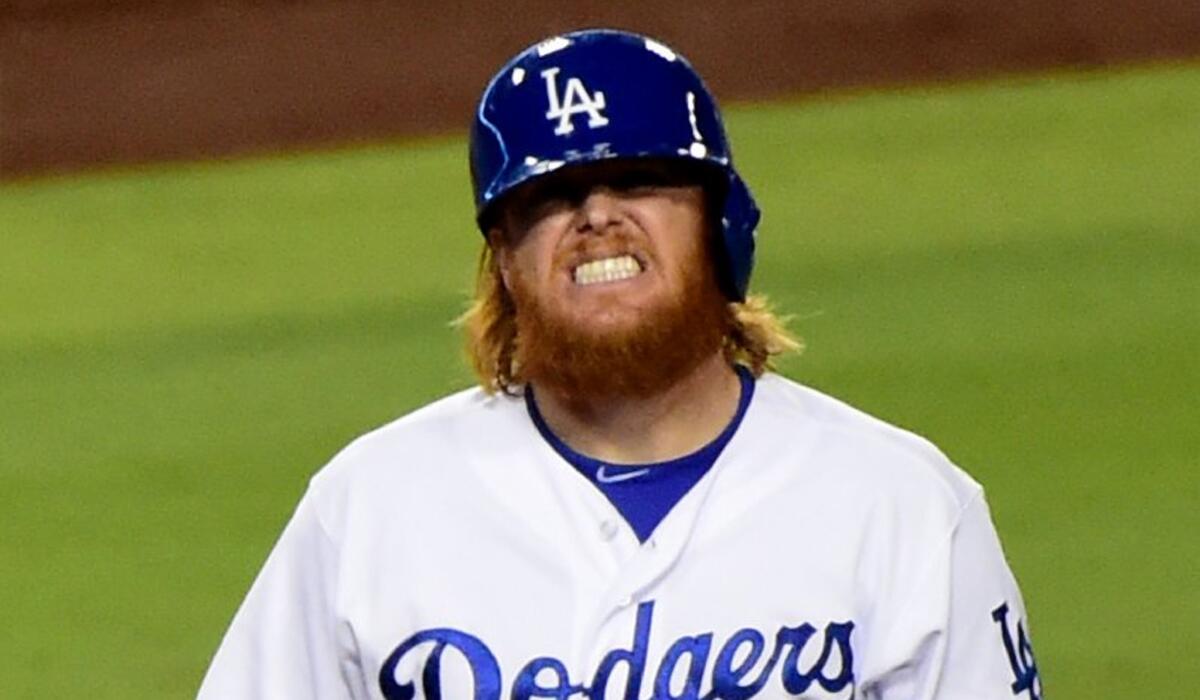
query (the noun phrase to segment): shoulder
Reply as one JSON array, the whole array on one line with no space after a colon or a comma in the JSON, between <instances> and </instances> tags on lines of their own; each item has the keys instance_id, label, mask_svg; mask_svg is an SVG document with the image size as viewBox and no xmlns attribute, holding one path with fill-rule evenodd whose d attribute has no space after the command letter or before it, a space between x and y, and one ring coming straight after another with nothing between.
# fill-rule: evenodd
<instances>
[{"instance_id":1,"label":"shoulder","mask_svg":"<svg viewBox=\"0 0 1200 700\"><path fill-rule=\"evenodd\" d=\"M442 440L460 431L467 425L486 423L489 417L504 410L514 400L510 397L489 395L476 387L454 393L436 400L364 434L347 445L335 459L334 463L350 461L382 452L386 453L402 445Z\"/></svg>"},{"instance_id":2,"label":"shoulder","mask_svg":"<svg viewBox=\"0 0 1200 700\"><path fill-rule=\"evenodd\" d=\"M372 490L403 486L426 478L452 479L468 459L468 451L475 445L498 441L511 434L519 421L526 420L523 401L518 397L488 394L476 388L451 394L400 417L355 439L334 456L332 460L314 475L310 483L310 492L328 499L350 490Z\"/></svg>"},{"instance_id":3,"label":"shoulder","mask_svg":"<svg viewBox=\"0 0 1200 700\"><path fill-rule=\"evenodd\" d=\"M840 400L776 374L767 373L759 379L755 399L763 422L774 424L774 430L785 432L803 440L829 477L851 483L863 497L879 494L888 498L905 497L940 503L955 516L981 494L982 488L973 478L955 464L936 446L924 437L875 417Z\"/></svg>"}]
</instances>

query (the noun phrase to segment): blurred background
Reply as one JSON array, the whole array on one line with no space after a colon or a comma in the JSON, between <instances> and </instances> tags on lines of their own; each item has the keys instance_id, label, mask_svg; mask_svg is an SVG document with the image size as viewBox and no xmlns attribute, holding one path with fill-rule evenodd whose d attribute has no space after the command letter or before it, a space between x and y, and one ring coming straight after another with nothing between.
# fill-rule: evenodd
<instances>
[{"instance_id":1,"label":"blurred background","mask_svg":"<svg viewBox=\"0 0 1200 700\"><path fill-rule=\"evenodd\" d=\"M350 438L470 382L450 320L462 310L481 241L474 229L464 141L475 97L500 62L536 39L565 29L609 25L652 33L690 57L723 100L739 166L765 209L754 288L771 296L809 346L781 371L932 439L983 484L1029 609L1046 698L1194 698L1200 678L1200 4L1190 0L984 0L607 2L409 3L356 0L0 0L0 698L190 698L224 629L313 472Z\"/></svg>"}]
</instances>

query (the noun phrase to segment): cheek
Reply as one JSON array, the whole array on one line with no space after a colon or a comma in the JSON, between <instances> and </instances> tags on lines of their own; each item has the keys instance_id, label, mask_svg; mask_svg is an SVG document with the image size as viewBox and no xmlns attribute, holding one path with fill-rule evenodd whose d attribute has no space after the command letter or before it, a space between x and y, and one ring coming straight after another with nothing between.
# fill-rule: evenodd
<instances>
[{"instance_id":1,"label":"cheek","mask_svg":"<svg viewBox=\"0 0 1200 700\"><path fill-rule=\"evenodd\" d=\"M555 248L553 244L554 239L548 227L536 227L532 227L512 254L512 264L527 284L544 284L552 278L554 269Z\"/></svg>"},{"instance_id":2,"label":"cheek","mask_svg":"<svg viewBox=\"0 0 1200 700\"><path fill-rule=\"evenodd\" d=\"M682 265L690 264L699 256L703 255L708 242L704 217L689 207L673 207L669 209L657 211L648 221L652 221L653 229L657 231L656 244L658 255L664 264L677 268Z\"/></svg>"}]
</instances>

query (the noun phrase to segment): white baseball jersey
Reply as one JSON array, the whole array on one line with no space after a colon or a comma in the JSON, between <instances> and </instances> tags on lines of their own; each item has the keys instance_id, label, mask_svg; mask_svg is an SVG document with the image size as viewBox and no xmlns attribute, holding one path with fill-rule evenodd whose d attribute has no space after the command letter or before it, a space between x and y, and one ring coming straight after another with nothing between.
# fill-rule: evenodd
<instances>
[{"instance_id":1,"label":"white baseball jersey","mask_svg":"<svg viewBox=\"0 0 1200 700\"><path fill-rule=\"evenodd\" d=\"M468 390L439 401L353 442L315 477L226 634L199 692L204 699L581 698L747 700L791 697L875 700L1038 700L1041 692L1020 594L1003 555L980 487L927 442L783 378L763 376L741 425L713 467L670 512L647 542L641 544L608 500L549 446L536 430L521 399Z\"/></svg>"}]
</instances>

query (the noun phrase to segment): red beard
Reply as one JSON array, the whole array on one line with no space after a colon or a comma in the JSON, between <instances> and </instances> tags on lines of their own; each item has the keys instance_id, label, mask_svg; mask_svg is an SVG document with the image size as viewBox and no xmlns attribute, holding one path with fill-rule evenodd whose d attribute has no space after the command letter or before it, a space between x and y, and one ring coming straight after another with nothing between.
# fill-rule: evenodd
<instances>
[{"instance_id":1,"label":"red beard","mask_svg":"<svg viewBox=\"0 0 1200 700\"><path fill-rule=\"evenodd\" d=\"M617 331L598 332L580 322L566 318L546 306L518 271L513 271L511 292L516 310L517 336L515 357L517 370L522 379L567 401L621 398L647 398L664 392L721 350L729 325L727 302L716 284L712 260L704 246L697 246L692 259L684 263L682 293L646 310L637 324Z\"/></svg>"}]
</instances>

